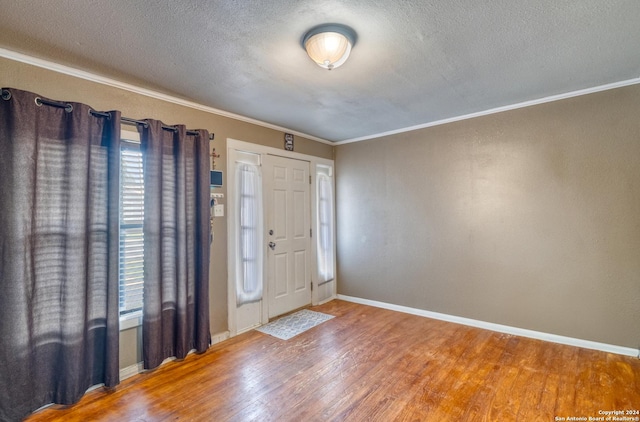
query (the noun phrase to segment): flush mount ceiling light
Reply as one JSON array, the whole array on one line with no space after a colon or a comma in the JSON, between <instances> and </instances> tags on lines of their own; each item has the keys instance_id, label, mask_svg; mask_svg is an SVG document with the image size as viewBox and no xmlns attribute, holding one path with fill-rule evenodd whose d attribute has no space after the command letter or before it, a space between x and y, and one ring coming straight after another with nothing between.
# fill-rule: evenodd
<instances>
[{"instance_id":1,"label":"flush mount ceiling light","mask_svg":"<svg viewBox=\"0 0 640 422\"><path fill-rule=\"evenodd\" d=\"M354 30L344 25L336 24L324 24L315 27L308 31L304 36L302 42L303 47L311 59L321 67L331 70L340 66L346 61L356 40L356 34Z\"/></svg>"}]
</instances>

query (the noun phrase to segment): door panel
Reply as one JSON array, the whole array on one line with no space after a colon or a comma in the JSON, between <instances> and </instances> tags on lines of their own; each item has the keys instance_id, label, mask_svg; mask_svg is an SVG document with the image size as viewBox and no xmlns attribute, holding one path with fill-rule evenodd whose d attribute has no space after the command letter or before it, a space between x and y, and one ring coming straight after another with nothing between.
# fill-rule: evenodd
<instances>
[{"instance_id":1,"label":"door panel","mask_svg":"<svg viewBox=\"0 0 640 422\"><path fill-rule=\"evenodd\" d=\"M268 229L274 229L274 235L272 237L277 241L283 241L288 238L287 231L288 210L287 205L287 194L286 190L276 190L274 189L272 193L272 199L273 207L267 210L272 212L273 210L272 225L267 224Z\"/></svg>"},{"instance_id":2,"label":"door panel","mask_svg":"<svg viewBox=\"0 0 640 422\"><path fill-rule=\"evenodd\" d=\"M308 214L307 216L308 208L304 206L306 198L308 197L308 191L307 193L300 191L293 191L293 199L293 236L294 239L301 239L308 237L309 233Z\"/></svg>"},{"instance_id":3,"label":"door panel","mask_svg":"<svg viewBox=\"0 0 640 422\"><path fill-rule=\"evenodd\" d=\"M267 253L267 278L269 317L273 317L307 305L311 303L310 240L310 205L309 162L273 156L266 156L264 169L265 179L267 231L266 239L267 243L272 242L273 247L269 247Z\"/></svg>"},{"instance_id":4,"label":"door panel","mask_svg":"<svg viewBox=\"0 0 640 422\"><path fill-rule=\"evenodd\" d=\"M273 260L274 270L274 295L277 299L287 295L288 265L288 255L285 253L281 253L279 254L274 254Z\"/></svg>"},{"instance_id":5,"label":"door panel","mask_svg":"<svg viewBox=\"0 0 640 422\"><path fill-rule=\"evenodd\" d=\"M295 251L294 253L295 265L294 269L295 273L294 284L295 291L298 292L308 287L307 284L306 275L308 272L306 266L308 260L306 251Z\"/></svg>"}]
</instances>

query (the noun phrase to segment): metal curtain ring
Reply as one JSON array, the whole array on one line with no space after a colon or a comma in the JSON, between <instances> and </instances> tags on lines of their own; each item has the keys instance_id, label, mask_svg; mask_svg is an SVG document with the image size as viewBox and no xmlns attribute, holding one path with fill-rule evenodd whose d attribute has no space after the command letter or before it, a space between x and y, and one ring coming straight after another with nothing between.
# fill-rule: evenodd
<instances>
[{"instance_id":1,"label":"metal curtain ring","mask_svg":"<svg viewBox=\"0 0 640 422\"><path fill-rule=\"evenodd\" d=\"M89 115L95 117L100 117L108 119L106 120L111 120L111 113L109 112L104 112L98 111L91 109L88 110Z\"/></svg>"},{"instance_id":2,"label":"metal curtain ring","mask_svg":"<svg viewBox=\"0 0 640 422\"><path fill-rule=\"evenodd\" d=\"M2 89L2 99L7 101L11 99L11 95L12 96L10 91L6 89Z\"/></svg>"},{"instance_id":3,"label":"metal curtain ring","mask_svg":"<svg viewBox=\"0 0 640 422\"><path fill-rule=\"evenodd\" d=\"M35 102L37 106L41 106L44 104L60 108L64 108L65 112L70 114L73 110L73 106L71 103L67 103L57 102L49 100L43 100L39 97L35 97Z\"/></svg>"}]
</instances>

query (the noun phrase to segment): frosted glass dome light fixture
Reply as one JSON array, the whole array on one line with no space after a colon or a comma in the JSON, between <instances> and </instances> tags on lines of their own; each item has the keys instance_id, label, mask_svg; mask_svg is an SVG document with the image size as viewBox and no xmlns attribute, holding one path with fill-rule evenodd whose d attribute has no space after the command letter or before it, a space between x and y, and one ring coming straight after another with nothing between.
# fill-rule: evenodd
<instances>
[{"instance_id":1,"label":"frosted glass dome light fixture","mask_svg":"<svg viewBox=\"0 0 640 422\"><path fill-rule=\"evenodd\" d=\"M354 30L344 25L336 24L325 24L314 27L304 35L302 42L303 47L311 59L321 67L330 70L334 69L344 64L348 58L356 40L356 34Z\"/></svg>"}]
</instances>

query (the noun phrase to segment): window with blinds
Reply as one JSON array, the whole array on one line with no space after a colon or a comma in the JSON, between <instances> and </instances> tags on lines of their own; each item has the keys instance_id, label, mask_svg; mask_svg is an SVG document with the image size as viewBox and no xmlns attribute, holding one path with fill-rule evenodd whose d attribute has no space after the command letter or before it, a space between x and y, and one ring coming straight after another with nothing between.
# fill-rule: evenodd
<instances>
[{"instance_id":1,"label":"window with blinds","mask_svg":"<svg viewBox=\"0 0 640 422\"><path fill-rule=\"evenodd\" d=\"M141 311L143 305L144 261L144 241L143 228L144 206L144 187L142 154L138 144L122 142L121 153L120 188L120 212L119 251L119 301L120 317L127 316Z\"/></svg>"}]
</instances>

